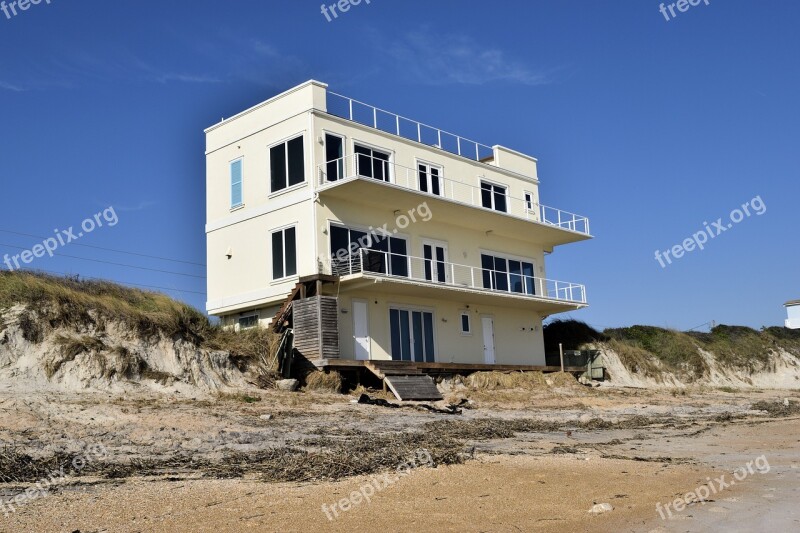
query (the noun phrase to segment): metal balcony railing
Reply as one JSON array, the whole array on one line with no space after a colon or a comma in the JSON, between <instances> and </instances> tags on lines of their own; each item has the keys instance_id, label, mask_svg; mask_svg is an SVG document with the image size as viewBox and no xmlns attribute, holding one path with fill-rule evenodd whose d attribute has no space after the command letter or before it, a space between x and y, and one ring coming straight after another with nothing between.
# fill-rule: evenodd
<instances>
[{"instance_id":1,"label":"metal balcony railing","mask_svg":"<svg viewBox=\"0 0 800 533\"><path fill-rule=\"evenodd\" d=\"M350 98L346 96L328 91L327 109L330 114L369 126L379 130L435 147L479 162L494 157L494 151L492 147L419 122Z\"/></svg>"},{"instance_id":2,"label":"metal balcony railing","mask_svg":"<svg viewBox=\"0 0 800 533\"><path fill-rule=\"evenodd\" d=\"M503 271L399 254L376 250L362 248L343 259L332 259L331 274L344 276L362 273L388 278L397 278L443 286L465 289L471 289L565 302L587 304L585 285L524 275L521 271Z\"/></svg>"},{"instance_id":3,"label":"metal balcony railing","mask_svg":"<svg viewBox=\"0 0 800 533\"><path fill-rule=\"evenodd\" d=\"M520 198L509 195L507 188L498 187L495 183L478 186L432 174L430 169L423 170L406 167L381 158L364 154L352 154L318 166L318 179L321 187L345 180L358 179L374 179L425 194L436 196L459 203L503 213L519 218L542 223L590 236L589 218L540 204L532 197Z\"/></svg>"}]
</instances>

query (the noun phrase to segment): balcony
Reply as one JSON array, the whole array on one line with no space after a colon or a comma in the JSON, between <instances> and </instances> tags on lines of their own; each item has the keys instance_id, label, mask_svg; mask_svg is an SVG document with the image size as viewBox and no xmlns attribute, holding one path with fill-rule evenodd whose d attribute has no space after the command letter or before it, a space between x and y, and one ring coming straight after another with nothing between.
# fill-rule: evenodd
<instances>
[{"instance_id":1,"label":"balcony","mask_svg":"<svg viewBox=\"0 0 800 533\"><path fill-rule=\"evenodd\" d=\"M331 266L331 273L341 278L343 291L350 286L360 287L359 280L365 281L372 291L389 293L401 290L404 295L432 298L444 297L453 300L455 290L460 292L465 303L482 303L523 308L552 313L587 307L586 290L584 285L535 277L511 266L505 271L466 265L363 248L343 260L333 259Z\"/></svg>"},{"instance_id":2,"label":"balcony","mask_svg":"<svg viewBox=\"0 0 800 533\"><path fill-rule=\"evenodd\" d=\"M439 148L453 154L479 162L483 162L492 158L494 154L493 148L489 146L396 114L327 90L327 113L411 140Z\"/></svg>"},{"instance_id":3,"label":"balcony","mask_svg":"<svg viewBox=\"0 0 800 533\"><path fill-rule=\"evenodd\" d=\"M353 154L318 166L318 184L320 191L328 190L348 184L358 183L350 193L339 192L341 198L390 203L401 199L389 197L389 188L416 195L410 205L418 205L420 193L432 201L448 203L452 214L461 223L476 223L475 230L503 230L514 237L531 231L529 225L504 224L491 217L497 216L535 224L552 231L545 231L538 235L538 241L546 245L552 246L591 238L588 218L537 203L531 198L519 198L486 186L476 186L465 182L427 173L386 160L364 154ZM480 218L464 221L464 213L453 206L470 206L490 215L489 219Z\"/></svg>"}]
</instances>

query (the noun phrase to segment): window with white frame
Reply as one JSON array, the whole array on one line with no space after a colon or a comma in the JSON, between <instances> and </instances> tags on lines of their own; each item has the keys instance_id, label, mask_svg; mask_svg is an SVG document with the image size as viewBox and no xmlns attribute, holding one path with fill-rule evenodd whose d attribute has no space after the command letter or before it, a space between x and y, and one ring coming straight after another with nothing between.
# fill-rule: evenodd
<instances>
[{"instance_id":1,"label":"window with white frame","mask_svg":"<svg viewBox=\"0 0 800 533\"><path fill-rule=\"evenodd\" d=\"M482 207L503 212L507 212L507 187L485 181L481 181L481 189Z\"/></svg>"},{"instance_id":2,"label":"window with white frame","mask_svg":"<svg viewBox=\"0 0 800 533\"><path fill-rule=\"evenodd\" d=\"M383 181L390 182L390 153L359 144L354 144L354 152L356 153L357 175L372 178Z\"/></svg>"},{"instance_id":3,"label":"window with white frame","mask_svg":"<svg viewBox=\"0 0 800 533\"><path fill-rule=\"evenodd\" d=\"M524 191L524 205L526 212L530 213L534 212L534 200L533 193L529 191Z\"/></svg>"},{"instance_id":4,"label":"window with white frame","mask_svg":"<svg viewBox=\"0 0 800 533\"><path fill-rule=\"evenodd\" d=\"M296 232L296 227L290 227L279 230L273 232L271 236L272 252L272 279L277 280L297 275Z\"/></svg>"},{"instance_id":5,"label":"window with white frame","mask_svg":"<svg viewBox=\"0 0 800 533\"><path fill-rule=\"evenodd\" d=\"M462 335L472 335L471 324L471 318L469 312L465 310L460 311L460 330Z\"/></svg>"},{"instance_id":6,"label":"window with white frame","mask_svg":"<svg viewBox=\"0 0 800 533\"><path fill-rule=\"evenodd\" d=\"M301 183L305 181L304 141L302 135L274 146L270 148L270 191L274 193Z\"/></svg>"},{"instance_id":7,"label":"window with white frame","mask_svg":"<svg viewBox=\"0 0 800 533\"><path fill-rule=\"evenodd\" d=\"M483 274L483 282L484 288L495 290L531 295L536 294L533 262L515 258L510 258L482 253L481 259Z\"/></svg>"},{"instance_id":8,"label":"window with white frame","mask_svg":"<svg viewBox=\"0 0 800 533\"><path fill-rule=\"evenodd\" d=\"M419 191L436 195L441 196L443 191L442 176L442 167L422 162L418 162Z\"/></svg>"},{"instance_id":9,"label":"window with white frame","mask_svg":"<svg viewBox=\"0 0 800 533\"><path fill-rule=\"evenodd\" d=\"M241 158L230 163L230 175L231 197L231 207L232 209L243 205L243 161Z\"/></svg>"},{"instance_id":10,"label":"window with white frame","mask_svg":"<svg viewBox=\"0 0 800 533\"><path fill-rule=\"evenodd\" d=\"M335 181L345 178L344 138L338 135L326 133L325 138L326 170L326 181Z\"/></svg>"}]
</instances>

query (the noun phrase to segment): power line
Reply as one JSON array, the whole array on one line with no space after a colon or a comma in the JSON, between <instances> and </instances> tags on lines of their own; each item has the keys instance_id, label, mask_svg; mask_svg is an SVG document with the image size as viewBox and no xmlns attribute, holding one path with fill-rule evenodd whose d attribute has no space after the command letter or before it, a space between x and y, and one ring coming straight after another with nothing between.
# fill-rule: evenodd
<instances>
[{"instance_id":1,"label":"power line","mask_svg":"<svg viewBox=\"0 0 800 533\"><path fill-rule=\"evenodd\" d=\"M79 243L70 243L71 245L108 251L141 257L160 260L192 265L205 267L205 264L182 260L174 259L158 256L139 253L103 247ZM50 238L37 235L14 231L0 229L0 232L22 236L37 238L42 240Z\"/></svg>"},{"instance_id":2,"label":"power line","mask_svg":"<svg viewBox=\"0 0 800 533\"><path fill-rule=\"evenodd\" d=\"M157 269L126 264L94 259L68 255L60 253L55 253L56 256L61 257L82 260L111 265L137 269L181 276L202 279L206 279L205 276L201 276ZM10 248L22 250L28 250L26 248L19 246L0 243L0 246Z\"/></svg>"},{"instance_id":3,"label":"power line","mask_svg":"<svg viewBox=\"0 0 800 533\"><path fill-rule=\"evenodd\" d=\"M117 283L123 285L128 285L138 287L142 287L154 289L164 290L201 295L205 296L206 292L193 291L168 287L162 287L117 280L112 280L93 277L84 277L84 279L89 280L101 281ZM21 271L28 272L42 272L59 275L68 276L75 275L69 273L39 269L21 269Z\"/></svg>"}]
</instances>

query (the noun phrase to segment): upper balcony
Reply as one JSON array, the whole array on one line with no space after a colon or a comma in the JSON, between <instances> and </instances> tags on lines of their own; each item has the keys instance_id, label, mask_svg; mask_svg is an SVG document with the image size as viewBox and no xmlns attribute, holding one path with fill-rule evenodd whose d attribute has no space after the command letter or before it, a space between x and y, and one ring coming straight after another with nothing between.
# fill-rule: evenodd
<instances>
[{"instance_id":1,"label":"upper balcony","mask_svg":"<svg viewBox=\"0 0 800 533\"><path fill-rule=\"evenodd\" d=\"M537 203L532 195L521 198L515 197L493 180L482 181L480 186L432 173L429 169L414 169L394 163L386 159L359 153L334 160L318 166L317 177L320 192L357 202L382 203L398 208L420 204L422 194L436 216L446 217L462 225L484 231L515 235L534 236L536 241L548 247L591 238L588 218ZM477 210L470 216L465 216L462 205Z\"/></svg>"}]
</instances>

